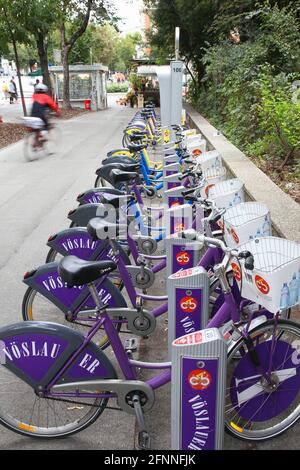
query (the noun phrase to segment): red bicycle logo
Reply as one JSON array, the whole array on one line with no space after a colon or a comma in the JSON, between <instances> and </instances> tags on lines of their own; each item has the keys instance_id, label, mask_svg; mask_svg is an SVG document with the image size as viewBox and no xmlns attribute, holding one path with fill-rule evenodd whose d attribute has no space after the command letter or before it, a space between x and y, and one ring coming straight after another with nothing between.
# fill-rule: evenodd
<instances>
[{"instance_id":1,"label":"red bicycle logo","mask_svg":"<svg viewBox=\"0 0 300 470\"><path fill-rule=\"evenodd\" d=\"M188 252L184 252L182 251L177 254L176 259L177 263L181 265L185 265L189 263L190 261L190 256Z\"/></svg>"},{"instance_id":2,"label":"red bicycle logo","mask_svg":"<svg viewBox=\"0 0 300 470\"><path fill-rule=\"evenodd\" d=\"M201 155L202 153L203 152L199 149L194 149L192 153L193 155L193 156L197 157Z\"/></svg>"},{"instance_id":3,"label":"red bicycle logo","mask_svg":"<svg viewBox=\"0 0 300 470\"><path fill-rule=\"evenodd\" d=\"M189 296L185 296L187 297L182 298L180 302L180 306L183 311L187 313L193 313L196 309L198 305L198 304L197 300L193 297Z\"/></svg>"},{"instance_id":4,"label":"red bicycle logo","mask_svg":"<svg viewBox=\"0 0 300 470\"><path fill-rule=\"evenodd\" d=\"M211 384L212 382L212 378L211 374L207 371L202 369L198 369L191 371L188 376L188 381L191 387L196 390L204 390L208 388Z\"/></svg>"},{"instance_id":5,"label":"red bicycle logo","mask_svg":"<svg viewBox=\"0 0 300 470\"><path fill-rule=\"evenodd\" d=\"M255 278L255 282L256 286L261 293L265 295L266 295L269 293L270 289L270 287L266 280L261 277L262 276L256 275Z\"/></svg>"},{"instance_id":6,"label":"red bicycle logo","mask_svg":"<svg viewBox=\"0 0 300 470\"><path fill-rule=\"evenodd\" d=\"M236 263L232 263L232 265L231 265L234 272L234 275L237 281L241 281L242 276L240 268Z\"/></svg>"},{"instance_id":7,"label":"red bicycle logo","mask_svg":"<svg viewBox=\"0 0 300 470\"><path fill-rule=\"evenodd\" d=\"M185 225L184 223L180 223L174 226L174 233L177 233L185 230Z\"/></svg>"}]
</instances>

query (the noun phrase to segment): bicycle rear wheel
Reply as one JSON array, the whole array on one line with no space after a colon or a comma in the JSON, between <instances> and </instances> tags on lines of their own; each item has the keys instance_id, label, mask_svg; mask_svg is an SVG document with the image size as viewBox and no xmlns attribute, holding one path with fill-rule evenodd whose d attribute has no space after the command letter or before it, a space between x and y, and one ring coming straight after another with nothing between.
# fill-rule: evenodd
<instances>
[{"instance_id":1,"label":"bicycle rear wheel","mask_svg":"<svg viewBox=\"0 0 300 470\"><path fill-rule=\"evenodd\" d=\"M19 434L31 437L40 438L56 438L69 436L78 432L91 425L102 413L107 405L108 398L84 398L79 400L75 398L68 398L68 402L56 401L39 397L30 386L14 374L3 365L0 365L0 424Z\"/></svg>"},{"instance_id":2,"label":"bicycle rear wheel","mask_svg":"<svg viewBox=\"0 0 300 470\"><path fill-rule=\"evenodd\" d=\"M62 311L45 297L35 290L29 287L25 293L22 305L22 316L24 321L43 321L52 322L64 325L78 331L82 334L86 334L88 328L90 328L94 323L95 319L91 318L90 322L85 320L80 323L80 314L77 322L73 321L67 319ZM103 328L98 330L93 340L102 350L109 346L109 340ZM120 332L122 324L116 321L121 320L120 317L116 317L115 327L118 333Z\"/></svg>"},{"instance_id":3,"label":"bicycle rear wheel","mask_svg":"<svg viewBox=\"0 0 300 470\"><path fill-rule=\"evenodd\" d=\"M24 139L23 148L23 152L25 161L30 162L38 159L42 150L35 146L36 142L36 137L34 132L28 132Z\"/></svg>"},{"instance_id":4,"label":"bicycle rear wheel","mask_svg":"<svg viewBox=\"0 0 300 470\"><path fill-rule=\"evenodd\" d=\"M225 406L225 418L226 430L237 438L250 441L260 441L274 438L288 429L298 421L300 414L300 330L299 324L286 320L279 320L276 324L274 320L270 320L252 330L249 335L252 340L255 352L259 358L260 370L253 365L245 339L241 338L229 353L228 358L228 367Z\"/></svg>"}]
</instances>

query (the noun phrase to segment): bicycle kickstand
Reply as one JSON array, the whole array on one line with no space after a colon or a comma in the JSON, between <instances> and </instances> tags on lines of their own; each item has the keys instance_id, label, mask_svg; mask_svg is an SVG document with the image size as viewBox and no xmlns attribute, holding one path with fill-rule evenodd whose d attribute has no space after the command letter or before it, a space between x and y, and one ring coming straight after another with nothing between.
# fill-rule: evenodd
<instances>
[{"instance_id":1,"label":"bicycle kickstand","mask_svg":"<svg viewBox=\"0 0 300 470\"><path fill-rule=\"evenodd\" d=\"M138 426L139 430L138 435L138 449L141 450L150 450L151 448L151 440L145 421L144 415L141 404L139 395L135 394L137 395L134 395L132 400L134 407L135 412Z\"/></svg>"}]
</instances>

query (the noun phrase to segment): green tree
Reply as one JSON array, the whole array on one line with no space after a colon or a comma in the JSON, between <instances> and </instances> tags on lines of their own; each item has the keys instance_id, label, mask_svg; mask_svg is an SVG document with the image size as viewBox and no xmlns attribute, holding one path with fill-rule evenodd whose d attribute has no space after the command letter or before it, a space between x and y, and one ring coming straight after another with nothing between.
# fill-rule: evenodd
<instances>
[{"instance_id":1,"label":"green tree","mask_svg":"<svg viewBox=\"0 0 300 470\"><path fill-rule=\"evenodd\" d=\"M123 37L120 34L116 43L116 49L114 58L110 62L110 68L117 71L124 72L130 70L131 66L132 60L136 53L136 47L142 45L142 38L140 33L135 33L129 34Z\"/></svg>"},{"instance_id":2,"label":"green tree","mask_svg":"<svg viewBox=\"0 0 300 470\"><path fill-rule=\"evenodd\" d=\"M204 68L202 60L207 44L213 42L214 34L210 28L219 7L220 1L216 0L146 0L146 6L151 8L150 11L154 25L153 32L150 37L150 43L161 51L167 57L174 57L174 47L175 27L181 27L180 49L181 57L185 60L186 64L192 63L194 72L189 69L192 77L195 83L199 83L203 77L204 73Z\"/></svg>"},{"instance_id":3,"label":"green tree","mask_svg":"<svg viewBox=\"0 0 300 470\"><path fill-rule=\"evenodd\" d=\"M21 19L23 27L24 27L29 35L34 39L39 58L40 65L43 77L43 81L48 87L51 94L52 90L50 76L48 65L49 61L48 56L48 45L51 33L58 24L60 12L58 1L48 0L18 0L12 3L21 3L20 7L22 10L22 15Z\"/></svg>"},{"instance_id":4,"label":"green tree","mask_svg":"<svg viewBox=\"0 0 300 470\"><path fill-rule=\"evenodd\" d=\"M70 54L75 44L83 35L85 33L91 18L95 21L102 22L112 17L112 13L106 0L83 0L79 2L76 0L59 0L60 8L60 30L62 54L62 60L64 72L63 93L63 107L67 109L71 107L70 101L69 84L70 75L69 70L69 64Z\"/></svg>"},{"instance_id":5,"label":"green tree","mask_svg":"<svg viewBox=\"0 0 300 470\"><path fill-rule=\"evenodd\" d=\"M22 14L22 9L20 9L20 2L11 2L9 3L4 0L0 0L0 43L4 44L6 48L10 43L13 49L16 66L22 104L25 117L27 114L21 78L20 63L18 48L18 43L27 43L29 40L27 30L23 27Z\"/></svg>"}]
</instances>

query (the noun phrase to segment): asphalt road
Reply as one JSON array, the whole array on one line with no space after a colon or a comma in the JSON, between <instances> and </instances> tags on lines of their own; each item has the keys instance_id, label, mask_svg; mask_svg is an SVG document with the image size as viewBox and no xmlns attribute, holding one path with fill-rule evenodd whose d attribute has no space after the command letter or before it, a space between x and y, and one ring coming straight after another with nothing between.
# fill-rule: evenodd
<instances>
[{"instance_id":1,"label":"asphalt road","mask_svg":"<svg viewBox=\"0 0 300 470\"><path fill-rule=\"evenodd\" d=\"M21 321L21 306L25 288L22 282L23 273L43 263L47 252L46 242L50 234L68 227L69 222L66 216L70 209L77 206L76 197L80 192L93 187L96 169L108 151L121 145L122 131L135 112L129 108L115 107L108 110L83 116L73 120L59 122L62 134L58 155L27 164L23 158L22 141L0 152L0 240L1 244L0 255L0 325ZM4 428L0 428L0 449L134 449L134 418L119 412L106 410L100 420L83 432L71 438L49 442L32 440L12 433Z\"/></svg>"}]
</instances>

